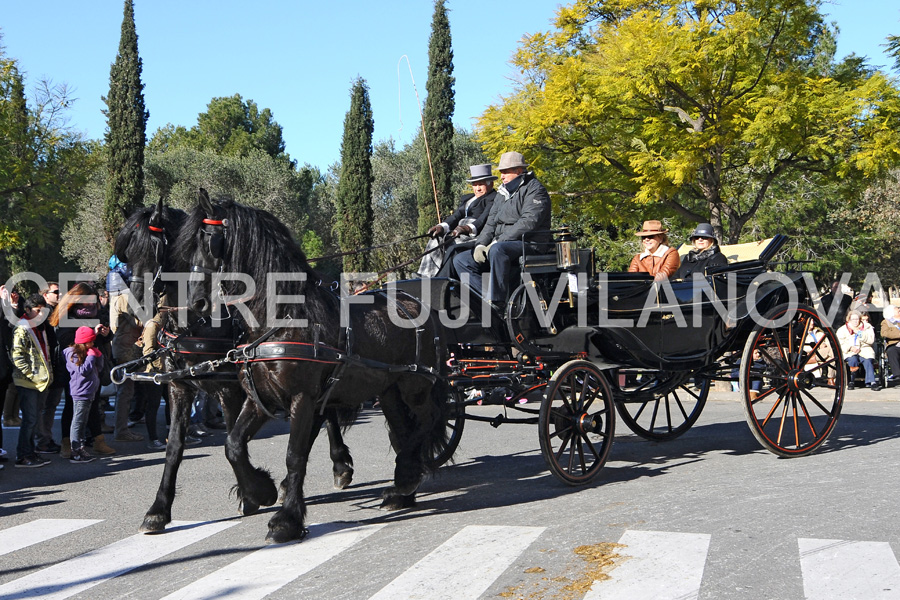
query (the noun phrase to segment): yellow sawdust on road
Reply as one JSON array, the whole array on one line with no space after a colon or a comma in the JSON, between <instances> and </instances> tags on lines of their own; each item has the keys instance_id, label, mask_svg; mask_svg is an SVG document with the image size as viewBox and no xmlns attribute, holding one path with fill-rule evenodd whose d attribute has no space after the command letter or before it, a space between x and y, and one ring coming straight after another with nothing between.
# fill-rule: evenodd
<instances>
[{"instance_id":1,"label":"yellow sawdust on road","mask_svg":"<svg viewBox=\"0 0 900 600\"><path fill-rule=\"evenodd\" d=\"M498 594L499 597L517 600L576 600L583 597L595 582L609 579L609 571L628 557L618 554L617 550L626 546L614 543L599 543L592 545L584 545L574 548L573 553L584 561L583 570L573 569L580 571L574 579L564 576L544 576L532 582L510 587ZM524 573L533 574L546 573L543 567L535 566L524 570Z\"/></svg>"}]
</instances>

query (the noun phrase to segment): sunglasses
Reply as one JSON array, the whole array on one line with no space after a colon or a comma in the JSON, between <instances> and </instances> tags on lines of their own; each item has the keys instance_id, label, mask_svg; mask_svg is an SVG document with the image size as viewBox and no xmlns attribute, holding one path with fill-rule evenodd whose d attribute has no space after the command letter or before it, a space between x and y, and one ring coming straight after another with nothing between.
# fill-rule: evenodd
<instances>
[{"instance_id":1,"label":"sunglasses","mask_svg":"<svg viewBox=\"0 0 900 600\"><path fill-rule=\"evenodd\" d=\"M52 291L48 291L47 294L51 294L58 295L60 294L60 291L58 290L50 290Z\"/></svg>"}]
</instances>

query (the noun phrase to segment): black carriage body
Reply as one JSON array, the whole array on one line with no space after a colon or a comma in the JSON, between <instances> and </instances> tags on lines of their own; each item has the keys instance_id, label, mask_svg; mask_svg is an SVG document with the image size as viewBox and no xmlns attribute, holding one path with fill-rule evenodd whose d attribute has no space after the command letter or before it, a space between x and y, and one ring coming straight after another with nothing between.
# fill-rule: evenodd
<instances>
[{"instance_id":1,"label":"black carriage body","mask_svg":"<svg viewBox=\"0 0 900 600\"><path fill-rule=\"evenodd\" d=\"M389 285L421 299L433 311L440 311L447 345L463 356L482 347L503 347L557 365L575 357L592 361L601 370L619 367L631 367L669 371L697 371L716 364L725 353L740 352L756 321L773 307L792 300L798 304L812 303L801 273L767 274L765 261L755 260L727 265L700 279L655 282L649 275L638 273L604 273L580 280L585 289L570 292L568 273L543 265L523 273L524 283L513 292L506 315L502 315L473 291L463 289L461 282L445 278L419 279L394 282ZM468 319L459 320L465 309L463 297L466 291L469 299ZM539 310L553 318L541 321ZM549 310L556 297L555 310Z\"/></svg>"}]
</instances>

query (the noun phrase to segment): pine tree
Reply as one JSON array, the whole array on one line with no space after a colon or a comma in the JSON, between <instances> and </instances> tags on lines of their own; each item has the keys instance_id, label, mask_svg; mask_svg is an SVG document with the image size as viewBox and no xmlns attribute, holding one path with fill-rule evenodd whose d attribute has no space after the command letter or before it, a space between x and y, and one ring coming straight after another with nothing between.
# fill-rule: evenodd
<instances>
[{"instance_id":1,"label":"pine tree","mask_svg":"<svg viewBox=\"0 0 900 600\"><path fill-rule=\"evenodd\" d=\"M427 94L424 111L424 131L431 162L431 169L427 157L420 172L417 199L419 213L418 229L421 234L438 221L435 206L435 192L440 206L440 218L450 214L456 206L452 191L452 177L454 165L453 137L454 133L452 118L455 106L454 98L453 55L449 22L444 0L436 0L429 43L429 68L426 86Z\"/></svg>"},{"instance_id":2,"label":"pine tree","mask_svg":"<svg viewBox=\"0 0 900 600\"><path fill-rule=\"evenodd\" d=\"M104 221L104 227L107 240L111 242L123 223L122 209L129 212L143 204L144 194L143 164L146 139L146 124L149 114L145 109L143 90L144 86L141 80L142 62L138 53L138 39L135 28L133 0L125 0L119 47L115 62L111 66L109 96L103 99L107 105L107 130L105 138L108 152L108 174Z\"/></svg>"},{"instance_id":3,"label":"pine tree","mask_svg":"<svg viewBox=\"0 0 900 600\"><path fill-rule=\"evenodd\" d=\"M341 168L337 194L337 219L338 239L341 251L345 252L369 246L372 242L373 211L371 198L374 178L371 161L373 150L372 140L374 123L367 84L363 78L357 78L352 87L350 109L346 115L341 150ZM364 253L344 256L344 272L365 272L368 266L368 256Z\"/></svg>"}]
</instances>

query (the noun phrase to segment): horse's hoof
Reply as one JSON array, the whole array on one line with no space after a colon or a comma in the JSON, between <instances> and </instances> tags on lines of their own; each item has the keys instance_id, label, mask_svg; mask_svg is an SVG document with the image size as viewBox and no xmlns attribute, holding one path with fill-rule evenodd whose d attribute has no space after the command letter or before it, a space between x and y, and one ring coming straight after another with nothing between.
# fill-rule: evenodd
<instances>
[{"instance_id":1,"label":"horse's hoof","mask_svg":"<svg viewBox=\"0 0 900 600\"><path fill-rule=\"evenodd\" d=\"M238 511L240 515L245 516L249 516L257 513L260 507L260 505L254 502L242 499L239 504Z\"/></svg>"},{"instance_id":2,"label":"horse's hoof","mask_svg":"<svg viewBox=\"0 0 900 600\"><path fill-rule=\"evenodd\" d=\"M164 531L166 526L171 520L161 515L146 515L144 520L139 529L139 533L149 534L158 533Z\"/></svg>"},{"instance_id":3,"label":"horse's hoof","mask_svg":"<svg viewBox=\"0 0 900 600\"><path fill-rule=\"evenodd\" d=\"M285 528L278 528L270 529L266 537L266 542L269 544L278 544L296 541L301 541L308 535L309 531L306 527L301 527L299 532Z\"/></svg>"},{"instance_id":4,"label":"horse's hoof","mask_svg":"<svg viewBox=\"0 0 900 600\"><path fill-rule=\"evenodd\" d=\"M386 494L380 507L383 510L398 510L412 508L416 506L415 494L403 496L404 495Z\"/></svg>"},{"instance_id":5,"label":"horse's hoof","mask_svg":"<svg viewBox=\"0 0 900 600\"><path fill-rule=\"evenodd\" d=\"M352 481L353 471L351 470L334 476L334 488L340 490L345 489L349 486Z\"/></svg>"}]
</instances>

